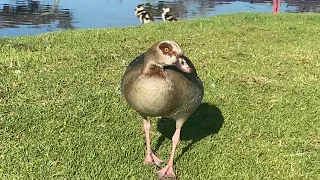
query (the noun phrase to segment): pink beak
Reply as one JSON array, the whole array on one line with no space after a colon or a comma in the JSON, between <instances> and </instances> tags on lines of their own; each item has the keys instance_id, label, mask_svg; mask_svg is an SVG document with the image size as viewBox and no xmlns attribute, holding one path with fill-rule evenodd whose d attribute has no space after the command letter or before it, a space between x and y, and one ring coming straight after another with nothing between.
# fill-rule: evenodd
<instances>
[{"instance_id":1,"label":"pink beak","mask_svg":"<svg viewBox=\"0 0 320 180\"><path fill-rule=\"evenodd\" d=\"M184 61L183 57L179 56L178 55L177 60L175 64L178 68L184 72L189 73L193 72L192 71L192 70L185 60Z\"/></svg>"}]
</instances>

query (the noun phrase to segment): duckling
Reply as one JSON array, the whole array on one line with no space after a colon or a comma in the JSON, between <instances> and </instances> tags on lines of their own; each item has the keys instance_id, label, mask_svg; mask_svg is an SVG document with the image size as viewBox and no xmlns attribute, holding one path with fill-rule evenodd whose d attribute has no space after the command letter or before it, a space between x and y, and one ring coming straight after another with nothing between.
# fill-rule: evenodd
<instances>
[{"instance_id":1,"label":"duckling","mask_svg":"<svg viewBox=\"0 0 320 180\"><path fill-rule=\"evenodd\" d=\"M139 5L135 8L135 14L139 19L142 25L143 24L150 23L150 22L154 22L154 19L150 12L149 12L146 10L145 10L143 5L141 4Z\"/></svg>"},{"instance_id":2,"label":"duckling","mask_svg":"<svg viewBox=\"0 0 320 180\"><path fill-rule=\"evenodd\" d=\"M170 12L170 8L166 7L163 7L163 11L162 16L163 21L172 22L173 21L177 21L177 20Z\"/></svg>"}]
</instances>

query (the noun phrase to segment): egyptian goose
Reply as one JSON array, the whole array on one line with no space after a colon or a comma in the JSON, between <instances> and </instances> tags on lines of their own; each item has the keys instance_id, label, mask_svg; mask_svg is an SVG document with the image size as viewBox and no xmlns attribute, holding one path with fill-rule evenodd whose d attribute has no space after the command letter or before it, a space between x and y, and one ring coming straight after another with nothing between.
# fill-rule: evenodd
<instances>
[{"instance_id":1,"label":"egyptian goose","mask_svg":"<svg viewBox=\"0 0 320 180\"><path fill-rule=\"evenodd\" d=\"M146 10L145 10L143 5L141 4L139 5L135 8L135 14L139 19L141 23L142 24L146 24L152 22L154 22L154 19L150 12L149 12Z\"/></svg>"},{"instance_id":2,"label":"egyptian goose","mask_svg":"<svg viewBox=\"0 0 320 180\"><path fill-rule=\"evenodd\" d=\"M166 166L157 172L158 179L162 179L168 177L176 177L173 166L174 156L177 146L180 140L180 134L181 128L185 122L197 108L200 104L203 98L204 92L202 81L197 75L196 69L192 63L187 57L183 55L182 50L176 42L169 40L156 43L144 53L139 56L128 65L123 75L121 82L121 90L127 103L136 111L140 114L143 120L143 124L146 140L146 156L144 160L144 164L153 164L159 167L163 161L156 156L151 149L150 144L150 123L146 117L163 117L175 119L176 123L176 129L172 139L172 148L169 161Z\"/></svg>"},{"instance_id":3,"label":"egyptian goose","mask_svg":"<svg viewBox=\"0 0 320 180\"><path fill-rule=\"evenodd\" d=\"M163 21L168 22L177 21L177 20L170 12L170 8L167 7L163 7L163 11L162 16Z\"/></svg>"}]
</instances>

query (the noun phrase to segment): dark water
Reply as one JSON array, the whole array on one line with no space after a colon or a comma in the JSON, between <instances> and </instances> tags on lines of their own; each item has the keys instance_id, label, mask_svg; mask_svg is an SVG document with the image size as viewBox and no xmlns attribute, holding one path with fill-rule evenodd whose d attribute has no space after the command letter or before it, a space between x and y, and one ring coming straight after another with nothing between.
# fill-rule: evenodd
<instances>
[{"instance_id":1,"label":"dark water","mask_svg":"<svg viewBox=\"0 0 320 180\"><path fill-rule=\"evenodd\" d=\"M191 19L199 17L206 17L221 14L241 12L272 12L272 0L177 0L169 1L137 0L46 0L0 0L0 37L6 36L11 37L25 35L34 35L42 33L56 31L66 29L81 29L94 28L117 27L137 26L141 24L134 14L134 9L137 4L144 4L152 13L155 16L156 22L161 22L161 13L163 5L171 8L172 13L180 19ZM320 0L282 0L280 12L320 12Z\"/></svg>"}]
</instances>

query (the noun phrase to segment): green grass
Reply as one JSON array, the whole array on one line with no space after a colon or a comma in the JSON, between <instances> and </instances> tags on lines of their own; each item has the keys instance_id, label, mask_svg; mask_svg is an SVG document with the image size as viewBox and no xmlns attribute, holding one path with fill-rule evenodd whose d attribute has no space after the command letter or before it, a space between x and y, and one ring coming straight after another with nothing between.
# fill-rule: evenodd
<instances>
[{"instance_id":1,"label":"green grass","mask_svg":"<svg viewBox=\"0 0 320 180\"><path fill-rule=\"evenodd\" d=\"M119 83L126 64L159 40L171 39L179 43L187 56L193 61L205 86L205 96L201 107L184 126L183 137L176 154L175 169L181 179L320 179L320 60L320 15L312 14L265 14L241 13L167 24L163 23L148 24L142 27L131 27L120 29L101 29L66 31L44 34L32 37L0 38L0 179L155 179L156 168L142 165L144 156L145 144L141 120L135 111L129 108L119 92ZM170 153L172 131L174 127L172 121L158 121L152 118L152 145L159 157L167 161Z\"/></svg>"}]
</instances>

